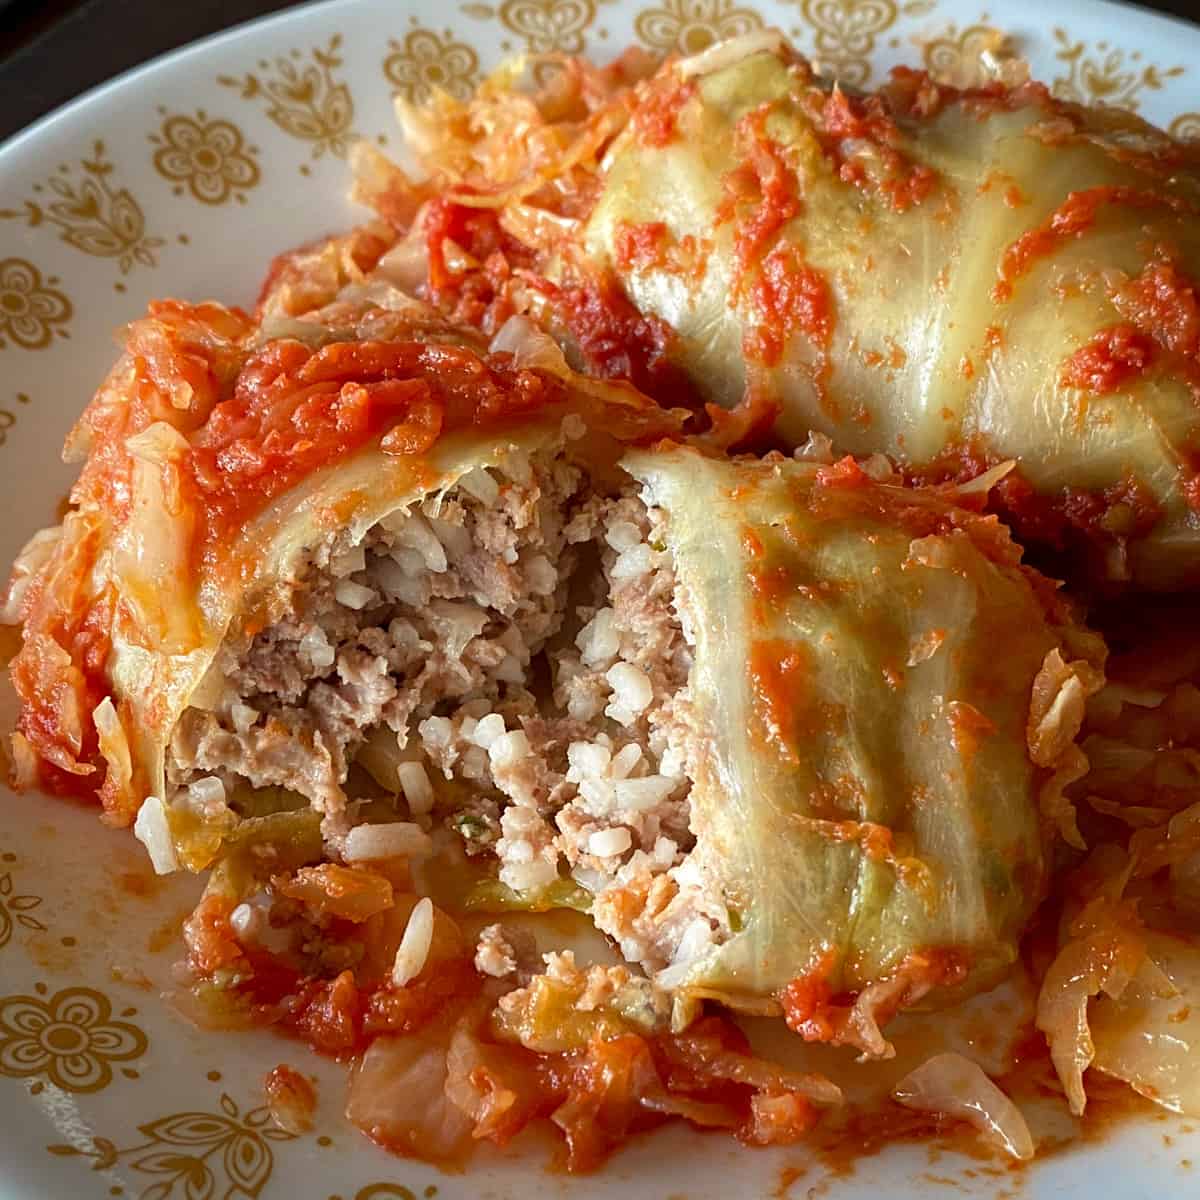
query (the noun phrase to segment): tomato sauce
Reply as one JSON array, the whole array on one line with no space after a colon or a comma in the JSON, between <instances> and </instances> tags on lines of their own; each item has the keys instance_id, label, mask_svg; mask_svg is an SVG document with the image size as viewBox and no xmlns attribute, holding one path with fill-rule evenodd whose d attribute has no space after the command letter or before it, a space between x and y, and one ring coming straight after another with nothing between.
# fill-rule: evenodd
<instances>
[{"instance_id":1,"label":"tomato sauce","mask_svg":"<svg viewBox=\"0 0 1200 1200\"><path fill-rule=\"evenodd\" d=\"M1021 544L1041 544L1062 552L1087 554L1121 539L1145 536L1162 518L1162 508L1148 487L1132 474L1101 490L1066 488L1050 493L1039 492L1017 466L989 490L985 510L995 514L1008 526ZM950 446L927 467L905 473L911 483L967 482L1001 461L976 439Z\"/></svg>"},{"instance_id":2,"label":"tomato sauce","mask_svg":"<svg viewBox=\"0 0 1200 1200\"><path fill-rule=\"evenodd\" d=\"M773 105L764 104L740 119L735 127L734 142L743 160L722 179L722 199L714 217L718 226L736 218L734 234L734 257L736 270L733 294L735 298L740 294L745 276L786 225L802 211L796 174L785 160L782 147L766 134L766 123Z\"/></svg>"},{"instance_id":3,"label":"tomato sauce","mask_svg":"<svg viewBox=\"0 0 1200 1200\"><path fill-rule=\"evenodd\" d=\"M696 81L674 79L668 86L654 88L647 97L633 112L632 125L642 145L652 148L661 148L673 141L677 134L677 121L681 111L697 91Z\"/></svg>"},{"instance_id":4,"label":"tomato sauce","mask_svg":"<svg viewBox=\"0 0 1200 1200\"><path fill-rule=\"evenodd\" d=\"M889 111L885 97L877 95L862 97L852 96L836 87L827 93L816 87L805 94L804 103L815 129L841 180L866 194L878 195L890 210L900 215L921 204L936 190L940 178L937 172L926 164L916 163L903 151L904 137ZM863 143L870 143L874 162L870 162L860 154ZM927 92L923 103L932 102L932 96ZM876 163L882 166L882 174L876 169Z\"/></svg>"},{"instance_id":5,"label":"tomato sauce","mask_svg":"<svg viewBox=\"0 0 1200 1200\"><path fill-rule=\"evenodd\" d=\"M1053 255L1068 242L1081 236L1094 226L1099 210L1108 206L1122 206L1146 210L1160 209L1180 214L1191 208L1167 195L1124 186L1101 186L1081 191L1074 191L1043 221L1023 234L1004 250L998 269L998 279L991 292L993 302L1002 303L1011 299L1015 282L1031 271L1039 259Z\"/></svg>"},{"instance_id":6,"label":"tomato sauce","mask_svg":"<svg viewBox=\"0 0 1200 1200\"><path fill-rule=\"evenodd\" d=\"M426 452L444 431L488 424L563 400L565 388L553 377L515 369L499 356L486 361L459 347L415 342L334 343L314 352L297 342L273 342L248 361L230 396L215 407L207 424L194 438L186 465L206 512L203 555L218 556L231 533L242 528L275 499L319 468L340 460L382 435L383 450L401 456Z\"/></svg>"},{"instance_id":7,"label":"tomato sauce","mask_svg":"<svg viewBox=\"0 0 1200 1200\"><path fill-rule=\"evenodd\" d=\"M751 645L748 669L756 715L760 726L759 736L785 762L793 764L798 762L793 744L793 731L809 705L810 664L803 644L782 639L759 639Z\"/></svg>"},{"instance_id":8,"label":"tomato sauce","mask_svg":"<svg viewBox=\"0 0 1200 1200\"><path fill-rule=\"evenodd\" d=\"M824 357L830 346L834 325L833 301L828 282L823 273L803 261L800 250L794 244L786 243L777 246L767 255L749 288L750 303L756 318L754 325L745 334L742 344L747 356L770 366L778 364L789 338L798 332L807 335L823 354L819 376L829 369Z\"/></svg>"},{"instance_id":9,"label":"tomato sauce","mask_svg":"<svg viewBox=\"0 0 1200 1200\"><path fill-rule=\"evenodd\" d=\"M793 978L780 992L780 1001L787 1027L808 1042L825 1042L834 1039L835 1029L830 1013L834 992L830 981L839 961L835 950L826 949L809 970Z\"/></svg>"},{"instance_id":10,"label":"tomato sauce","mask_svg":"<svg viewBox=\"0 0 1200 1200\"><path fill-rule=\"evenodd\" d=\"M615 236L615 260L618 268L623 271L636 270L645 270L663 265L665 257L664 246L669 234L666 224L660 221L633 224L626 222L621 223Z\"/></svg>"},{"instance_id":11,"label":"tomato sauce","mask_svg":"<svg viewBox=\"0 0 1200 1200\"><path fill-rule=\"evenodd\" d=\"M688 233L675 240L665 222L632 223L623 221L618 224L614 240L614 261L620 272L660 270L677 276L696 286L703 279L712 243Z\"/></svg>"},{"instance_id":12,"label":"tomato sauce","mask_svg":"<svg viewBox=\"0 0 1200 1200\"><path fill-rule=\"evenodd\" d=\"M1099 331L1067 360L1059 375L1063 386L1077 388L1099 395L1105 395L1117 391L1146 371L1153 358L1155 347L1152 341L1130 323L1120 323Z\"/></svg>"},{"instance_id":13,"label":"tomato sauce","mask_svg":"<svg viewBox=\"0 0 1200 1200\"><path fill-rule=\"evenodd\" d=\"M623 379L664 405L682 405L699 411L701 404L684 370L672 360L671 351L677 335L666 323L652 315L644 315L632 304L612 272L600 272L561 286L539 279L536 286L549 300L556 315L575 342L590 372L609 379Z\"/></svg>"}]
</instances>

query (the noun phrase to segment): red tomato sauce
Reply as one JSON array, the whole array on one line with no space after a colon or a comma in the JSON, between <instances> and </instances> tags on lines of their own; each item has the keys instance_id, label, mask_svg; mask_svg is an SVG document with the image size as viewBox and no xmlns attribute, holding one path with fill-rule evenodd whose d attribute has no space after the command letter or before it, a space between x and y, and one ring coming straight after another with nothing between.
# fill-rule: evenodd
<instances>
[{"instance_id":1,"label":"red tomato sauce","mask_svg":"<svg viewBox=\"0 0 1200 1200\"><path fill-rule=\"evenodd\" d=\"M632 117L632 124L641 144L653 148L661 148L673 141L677 134L677 121L681 111L698 90L695 81L674 79L667 87L655 87L634 111Z\"/></svg>"},{"instance_id":2,"label":"red tomato sauce","mask_svg":"<svg viewBox=\"0 0 1200 1200\"><path fill-rule=\"evenodd\" d=\"M743 348L748 357L769 366L778 364L788 340L796 333L806 334L822 353L822 363L818 370L818 376L828 369L823 356L829 349L834 328L833 300L827 279L822 272L804 262L800 250L792 243L779 244L767 255L749 288L749 298L757 320L743 337Z\"/></svg>"},{"instance_id":3,"label":"red tomato sauce","mask_svg":"<svg viewBox=\"0 0 1200 1200\"><path fill-rule=\"evenodd\" d=\"M454 196L441 196L427 203L423 219L428 257L427 280L428 299L442 309L452 320L476 326L492 333L513 311L506 287L515 269L531 267L535 257L531 249L502 229L496 209L465 205L456 201ZM451 242L461 254L452 258L447 242Z\"/></svg>"},{"instance_id":4,"label":"red tomato sauce","mask_svg":"<svg viewBox=\"0 0 1200 1200\"><path fill-rule=\"evenodd\" d=\"M620 272L660 270L678 276L694 285L700 282L706 269L711 242L688 233L675 239L664 222L631 223L622 221L617 228L614 241L614 261Z\"/></svg>"},{"instance_id":5,"label":"red tomato sauce","mask_svg":"<svg viewBox=\"0 0 1200 1200\"><path fill-rule=\"evenodd\" d=\"M1154 343L1131 324L1120 323L1099 331L1066 361L1060 373L1060 382L1067 387L1078 388L1099 395L1105 395L1119 390L1146 370L1152 361L1155 348Z\"/></svg>"},{"instance_id":6,"label":"red tomato sauce","mask_svg":"<svg viewBox=\"0 0 1200 1200\"><path fill-rule=\"evenodd\" d=\"M814 490L808 502L814 512L831 520L847 520L860 515L900 526L914 538L942 535L958 530L968 535L977 549L994 562L1007 566L1019 566L1022 555L1022 548L1013 541L1008 529L994 516L974 511L954 492L936 496L877 483L861 469L852 457L848 456L829 466L820 468L817 473L818 488Z\"/></svg>"},{"instance_id":7,"label":"red tomato sauce","mask_svg":"<svg viewBox=\"0 0 1200 1200\"><path fill-rule=\"evenodd\" d=\"M841 180L868 195L877 194L893 212L903 213L921 204L938 187L939 175L932 167L912 161L903 149L904 137L889 111L886 99L879 95L863 97L851 96L837 87L827 93L815 88L805 94L805 104L816 131ZM875 160L884 168L881 174L870 168L860 154L863 143L870 143Z\"/></svg>"},{"instance_id":8,"label":"red tomato sauce","mask_svg":"<svg viewBox=\"0 0 1200 1200\"><path fill-rule=\"evenodd\" d=\"M538 280L536 286L549 299L556 315L575 342L591 373L610 379L624 379L665 406L680 405L699 410L701 404L684 370L675 364L670 353L677 334L664 322L652 315L643 315L632 303L613 274L604 271L560 287L547 280Z\"/></svg>"},{"instance_id":9,"label":"red tomato sauce","mask_svg":"<svg viewBox=\"0 0 1200 1200\"><path fill-rule=\"evenodd\" d=\"M1065 488L1052 493L1038 492L1017 466L988 492L986 510L997 515L1012 531L1019 542L1046 545L1063 552L1087 554L1123 538L1141 538L1156 526L1162 517L1162 507L1144 482L1131 475L1102 490ZM965 482L978 476L1001 460L975 441L949 447L928 467L908 474L911 481L924 483Z\"/></svg>"},{"instance_id":10,"label":"red tomato sauce","mask_svg":"<svg viewBox=\"0 0 1200 1200\"><path fill-rule=\"evenodd\" d=\"M382 449L400 456L427 452L444 430L488 424L563 400L564 388L552 377L515 369L498 356L485 361L466 349L418 342L333 343L314 352L296 341L270 343L246 364L229 398L216 406L204 428L194 437L189 458L190 475L207 511L204 553L213 553L272 501L319 468L338 461L382 435Z\"/></svg>"},{"instance_id":11,"label":"red tomato sauce","mask_svg":"<svg viewBox=\"0 0 1200 1200\"><path fill-rule=\"evenodd\" d=\"M802 644L787 639L757 639L751 646L748 671L761 740L771 747L785 763L798 762L793 745L793 732L809 705L810 666L806 649Z\"/></svg>"},{"instance_id":12,"label":"red tomato sauce","mask_svg":"<svg viewBox=\"0 0 1200 1200\"><path fill-rule=\"evenodd\" d=\"M992 299L999 304L1012 298L1014 283L1032 270L1039 259L1053 255L1068 242L1081 236L1093 227L1100 209L1117 205L1147 210L1159 209L1180 212L1180 203L1169 196L1125 186L1102 186L1074 192L1043 221L1026 232L1004 250L998 269L998 280L992 290Z\"/></svg>"},{"instance_id":13,"label":"red tomato sauce","mask_svg":"<svg viewBox=\"0 0 1200 1200\"><path fill-rule=\"evenodd\" d=\"M773 106L768 102L740 119L735 127L734 140L743 160L722 179L722 198L714 218L718 226L736 218L734 234L735 281L733 290L735 298L740 294L745 276L788 222L800 213L801 205L796 174L785 160L782 147L766 135L766 123Z\"/></svg>"},{"instance_id":14,"label":"red tomato sauce","mask_svg":"<svg viewBox=\"0 0 1200 1200\"><path fill-rule=\"evenodd\" d=\"M626 271L631 269L642 270L663 265L665 257L664 248L669 232L664 222L647 222L634 224L623 221L618 229L615 240L615 260L619 270Z\"/></svg>"}]
</instances>

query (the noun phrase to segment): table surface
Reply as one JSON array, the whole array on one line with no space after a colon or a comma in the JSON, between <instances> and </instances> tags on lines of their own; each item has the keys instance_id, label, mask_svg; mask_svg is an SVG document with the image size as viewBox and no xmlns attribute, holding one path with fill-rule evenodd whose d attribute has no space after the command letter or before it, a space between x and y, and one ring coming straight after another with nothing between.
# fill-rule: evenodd
<instances>
[{"instance_id":1,"label":"table surface","mask_svg":"<svg viewBox=\"0 0 1200 1200\"><path fill-rule=\"evenodd\" d=\"M0 141L88 89L133 66L206 35L295 5L269 0L0 0L0 128ZM1143 7L1200 21L1200 0L1143 0Z\"/></svg>"}]
</instances>

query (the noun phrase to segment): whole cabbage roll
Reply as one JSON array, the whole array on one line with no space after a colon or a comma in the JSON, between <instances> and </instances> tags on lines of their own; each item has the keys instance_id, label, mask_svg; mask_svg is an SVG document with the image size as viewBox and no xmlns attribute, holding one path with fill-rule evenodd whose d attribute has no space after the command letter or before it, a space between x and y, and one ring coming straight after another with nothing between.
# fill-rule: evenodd
<instances>
[{"instance_id":1,"label":"whole cabbage roll","mask_svg":"<svg viewBox=\"0 0 1200 1200\"><path fill-rule=\"evenodd\" d=\"M902 69L876 94L862 95L814 77L808 64L756 34L741 52L735 44L663 68L604 160L603 189L582 238L595 267L615 274L638 308L678 332L672 355L710 401L731 409L748 396L761 409L779 405L776 433L796 445L817 429L850 453L888 453L924 477L964 477L1010 458L1020 467L996 492L1019 537L1089 551L1088 569L1103 577L1168 588L1198 580L1200 330L1195 275L1200 249L1200 161L1196 152L1125 112L1058 102L1038 83L956 90Z\"/></svg>"}]
</instances>

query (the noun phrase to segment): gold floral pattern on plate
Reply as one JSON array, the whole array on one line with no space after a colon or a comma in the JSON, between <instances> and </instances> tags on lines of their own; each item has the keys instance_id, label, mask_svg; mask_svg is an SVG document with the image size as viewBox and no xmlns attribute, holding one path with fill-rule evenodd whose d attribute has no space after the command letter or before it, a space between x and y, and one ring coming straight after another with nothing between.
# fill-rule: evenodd
<instances>
[{"instance_id":1,"label":"gold floral pattern on plate","mask_svg":"<svg viewBox=\"0 0 1200 1200\"><path fill-rule=\"evenodd\" d=\"M87 987L73 986L60 991L44 1000L41 995L16 995L0 998L0 1074L17 1078L41 1077L71 1093L96 1093L113 1081L113 1063L127 1063L143 1055L149 1043L142 1029L126 1020L114 1019L111 1002L103 993ZM136 1015L136 1009L123 1009L121 1018ZM45 994L45 984L34 990ZM124 1074L137 1076L125 1067Z\"/></svg>"},{"instance_id":2,"label":"gold floral pattern on plate","mask_svg":"<svg viewBox=\"0 0 1200 1200\"><path fill-rule=\"evenodd\" d=\"M527 50L535 54L562 53L579 55L586 47L586 32L596 18L596 0L502 0L498 7L484 3L466 3L461 6L461 11L472 18L484 20L498 19L504 27L522 39Z\"/></svg>"},{"instance_id":3,"label":"gold floral pattern on plate","mask_svg":"<svg viewBox=\"0 0 1200 1200\"><path fill-rule=\"evenodd\" d=\"M734 0L664 0L663 6L642 10L635 18L634 27L637 38L649 48L664 54L677 53L689 55L701 52L718 40L743 34L764 27L763 17L753 9L735 4Z\"/></svg>"},{"instance_id":4,"label":"gold floral pattern on plate","mask_svg":"<svg viewBox=\"0 0 1200 1200\"><path fill-rule=\"evenodd\" d=\"M71 320L74 310L71 301L59 288L60 279L55 275L43 276L36 266L27 260L13 257L0 260L0 350L11 344L27 350L44 349L51 344L55 336L68 337L67 323Z\"/></svg>"},{"instance_id":5,"label":"gold floral pattern on plate","mask_svg":"<svg viewBox=\"0 0 1200 1200\"><path fill-rule=\"evenodd\" d=\"M876 38L894 26L899 14L896 0L801 0L801 12L804 20L811 28L815 61L820 71L853 85L860 86L870 78L872 67L870 57L875 50Z\"/></svg>"},{"instance_id":6,"label":"gold floral pattern on plate","mask_svg":"<svg viewBox=\"0 0 1200 1200\"><path fill-rule=\"evenodd\" d=\"M1141 101L1140 93L1144 90L1161 90L1166 80L1182 75L1186 69L1182 65L1166 68L1144 63L1140 52L1113 47L1106 41L1098 41L1090 46L1086 42L1073 40L1066 30L1056 27L1052 32L1058 47L1055 57L1067 65L1067 73L1055 78L1051 86L1054 94L1062 99L1083 103L1103 103L1136 111Z\"/></svg>"},{"instance_id":7,"label":"gold floral pattern on plate","mask_svg":"<svg viewBox=\"0 0 1200 1200\"><path fill-rule=\"evenodd\" d=\"M1186 112L1175 117L1167 131L1173 136L1182 140L1200 140L1200 112Z\"/></svg>"},{"instance_id":8,"label":"gold floral pattern on plate","mask_svg":"<svg viewBox=\"0 0 1200 1200\"><path fill-rule=\"evenodd\" d=\"M222 1092L218 1112L188 1111L169 1114L136 1127L145 1140L123 1149L106 1137L81 1138L77 1144L53 1144L46 1147L49 1153L64 1157L78 1156L92 1160L92 1170L107 1170L119 1163L151 1179L138 1194L138 1200L166 1200L178 1197L187 1200L233 1200L237 1197L258 1198L274 1172L274 1154L268 1142L294 1140L295 1135L270 1126L270 1113L266 1105L241 1113L234 1099Z\"/></svg>"},{"instance_id":9,"label":"gold floral pattern on plate","mask_svg":"<svg viewBox=\"0 0 1200 1200\"><path fill-rule=\"evenodd\" d=\"M965 86L977 79L980 60L985 52L1005 54L1014 50L1011 41L1004 32L982 21L960 30L952 23L942 35L925 40L922 50L924 65L934 79L951 86Z\"/></svg>"},{"instance_id":10,"label":"gold floral pattern on plate","mask_svg":"<svg viewBox=\"0 0 1200 1200\"><path fill-rule=\"evenodd\" d=\"M296 49L271 61L264 59L258 62L259 71L238 78L227 75L218 76L219 84L238 89L242 99L265 103L267 117L286 134L311 143L314 160L327 153L344 158L357 135L353 132L354 104L350 88L334 74L344 64L341 55L342 36L334 33L325 48L315 47L306 54Z\"/></svg>"},{"instance_id":11,"label":"gold floral pattern on plate","mask_svg":"<svg viewBox=\"0 0 1200 1200\"><path fill-rule=\"evenodd\" d=\"M0 209L0 218L24 218L29 227L47 225L57 229L63 242L88 255L116 260L123 275L137 266L156 267L157 251L165 244L164 239L147 234L144 212L131 192L114 181L114 165L108 158L105 143L97 139L93 144L92 155L79 160L77 171L65 163L42 184L35 184L22 209Z\"/></svg>"},{"instance_id":12,"label":"gold floral pattern on plate","mask_svg":"<svg viewBox=\"0 0 1200 1200\"><path fill-rule=\"evenodd\" d=\"M32 911L42 905L43 897L36 895L17 891L11 871L5 870L0 875L0 949L4 948L11 940L16 926L37 932L45 932L46 926L32 915ZM7 432L15 423L15 415L4 409L0 409L0 446L4 445L7 438ZM16 855L5 853L2 860L6 865L16 861ZM18 393L18 400L29 400L23 393Z\"/></svg>"},{"instance_id":13,"label":"gold floral pattern on plate","mask_svg":"<svg viewBox=\"0 0 1200 1200\"><path fill-rule=\"evenodd\" d=\"M451 29L442 34L417 26L406 34L402 43L389 38L389 53L383 62L383 73L397 94L411 104L426 103L437 89L461 101L469 99L478 84L479 59L475 50L468 44L455 40Z\"/></svg>"},{"instance_id":14,"label":"gold floral pattern on plate","mask_svg":"<svg viewBox=\"0 0 1200 1200\"><path fill-rule=\"evenodd\" d=\"M185 191L203 204L220 205L233 198L244 204L247 190L257 186L261 179L261 172L254 158L258 152L256 147L248 145L241 130L232 122L222 118L210 119L204 110L198 110L194 117L169 113L162 107L158 110L164 117L160 130L149 136L156 148L152 159L155 171L173 184L174 195L183 195Z\"/></svg>"}]
</instances>

